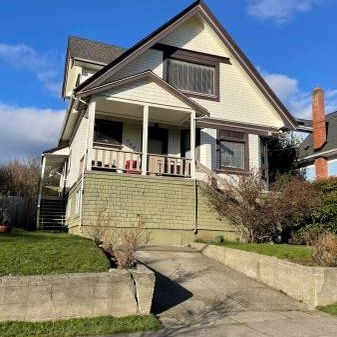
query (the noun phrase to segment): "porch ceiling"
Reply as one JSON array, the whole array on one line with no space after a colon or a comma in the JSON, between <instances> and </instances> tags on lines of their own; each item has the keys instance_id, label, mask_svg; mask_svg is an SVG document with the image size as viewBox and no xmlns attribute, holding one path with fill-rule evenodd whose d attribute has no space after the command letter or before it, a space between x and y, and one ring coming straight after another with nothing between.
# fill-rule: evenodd
<instances>
[{"instance_id":1,"label":"porch ceiling","mask_svg":"<svg viewBox=\"0 0 337 337\"><path fill-rule=\"evenodd\" d=\"M68 155L54 154L45 154L46 164L46 166L49 166L54 168L57 169L61 168L64 164L65 161L68 157Z\"/></svg>"},{"instance_id":2,"label":"porch ceiling","mask_svg":"<svg viewBox=\"0 0 337 337\"><path fill-rule=\"evenodd\" d=\"M96 115L105 116L112 119L115 118L130 119L142 121L143 117L143 104L128 102L124 102L107 99L98 99L96 105ZM173 125L183 125L186 120L187 122L190 115L191 115L191 111L183 111L178 108L168 107L161 107L157 106L149 105L149 122L153 123L157 123Z\"/></svg>"}]
</instances>

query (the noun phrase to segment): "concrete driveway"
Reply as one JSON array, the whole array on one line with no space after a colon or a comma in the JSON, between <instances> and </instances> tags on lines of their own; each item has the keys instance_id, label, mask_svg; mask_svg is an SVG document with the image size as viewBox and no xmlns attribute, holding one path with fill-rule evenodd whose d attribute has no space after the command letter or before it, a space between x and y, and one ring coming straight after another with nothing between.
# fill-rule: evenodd
<instances>
[{"instance_id":1,"label":"concrete driveway","mask_svg":"<svg viewBox=\"0 0 337 337\"><path fill-rule=\"evenodd\" d=\"M139 252L139 259L156 272L157 280L153 305L153 312L158 315L167 328L161 332L132 334L132 336L147 336L151 337L168 336L177 336L196 337L208 335L213 337L258 337L262 336L285 337L337 337L337 318L329 316L319 312L309 312L305 306L282 293L274 290L188 248L156 247L149 247Z\"/></svg>"}]
</instances>

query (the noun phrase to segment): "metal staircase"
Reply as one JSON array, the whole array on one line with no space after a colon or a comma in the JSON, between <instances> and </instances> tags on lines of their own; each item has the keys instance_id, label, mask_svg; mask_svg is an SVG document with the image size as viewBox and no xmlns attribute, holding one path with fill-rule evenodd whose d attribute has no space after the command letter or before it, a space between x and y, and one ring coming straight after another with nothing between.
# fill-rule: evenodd
<instances>
[{"instance_id":1,"label":"metal staircase","mask_svg":"<svg viewBox=\"0 0 337 337\"><path fill-rule=\"evenodd\" d=\"M66 231L65 220L65 203L63 198L49 197L50 198L45 198L41 200L40 212L39 221L39 230L56 231Z\"/></svg>"}]
</instances>

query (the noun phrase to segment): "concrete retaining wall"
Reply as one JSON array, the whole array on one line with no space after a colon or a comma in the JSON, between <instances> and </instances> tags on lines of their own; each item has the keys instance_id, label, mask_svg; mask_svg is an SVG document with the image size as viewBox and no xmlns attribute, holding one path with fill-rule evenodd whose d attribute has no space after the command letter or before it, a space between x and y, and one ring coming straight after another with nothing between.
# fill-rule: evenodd
<instances>
[{"instance_id":1,"label":"concrete retaining wall","mask_svg":"<svg viewBox=\"0 0 337 337\"><path fill-rule=\"evenodd\" d=\"M225 221L220 220L218 214L209 206L208 201L199 188L195 191L194 181L190 179L119 174L95 171L85 172L82 218L82 228L75 226L76 222L72 213L66 218L70 233L84 235L97 225L100 214L104 214L104 219L110 219L107 227L124 228L132 228L141 220L150 233L151 244L176 244L181 245L191 243L198 237L209 241L218 235L223 235L230 240L238 236L230 225ZM198 235L194 235L196 226L195 219L197 220ZM68 203L74 199L69 193Z\"/></svg>"},{"instance_id":2,"label":"concrete retaining wall","mask_svg":"<svg viewBox=\"0 0 337 337\"><path fill-rule=\"evenodd\" d=\"M155 281L155 274L144 266L140 266L135 270L114 270L104 273L73 274L37 276L8 276L0 278L0 321L16 320L23 321L39 321L63 319L78 317L92 317L106 315L111 315L116 317L139 314L150 314Z\"/></svg>"},{"instance_id":3,"label":"concrete retaining wall","mask_svg":"<svg viewBox=\"0 0 337 337\"><path fill-rule=\"evenodd\" d=\"M200 251L206 256L214 259L233 269L234 269L271 287L281 291L294 298L305 303L312 309L320 305L327 305L337 302L337 268L328 268L304 266L276 258L254 253L219 246L196 243L192 243L191 246Z\"/></svg>"}]
</instances>

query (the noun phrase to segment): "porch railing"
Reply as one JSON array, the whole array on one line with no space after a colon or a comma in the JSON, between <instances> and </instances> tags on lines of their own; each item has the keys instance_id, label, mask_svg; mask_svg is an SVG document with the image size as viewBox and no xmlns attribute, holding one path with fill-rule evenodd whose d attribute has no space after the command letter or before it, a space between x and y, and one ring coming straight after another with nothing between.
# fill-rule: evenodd
<instances>
[{"instance_id":1,"label":"porch railing","mask_svg":"<svg viewBox=\"0 0 337 337\"><path fill-rule=\"evenodd\" d=\"M103 170L117 173L142 174L142 168L143 154L140 152L130 152L121 150L98 147L94 147L93 152L93 158L91 164L93 170ZM187 158L153 154L148 154L148 169L147 174L149 175L185 177L191 177L191 160Z\"/></svg>"}]
</instances>

